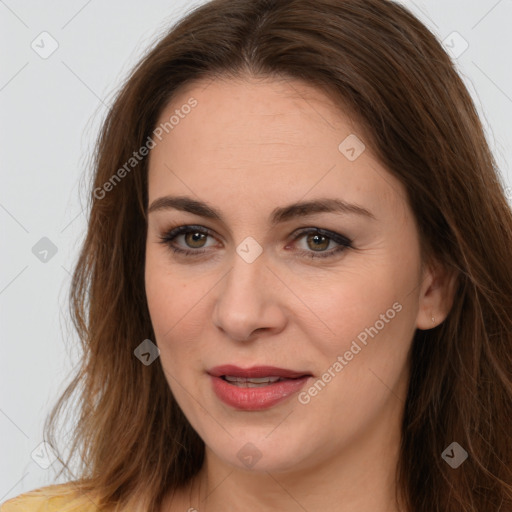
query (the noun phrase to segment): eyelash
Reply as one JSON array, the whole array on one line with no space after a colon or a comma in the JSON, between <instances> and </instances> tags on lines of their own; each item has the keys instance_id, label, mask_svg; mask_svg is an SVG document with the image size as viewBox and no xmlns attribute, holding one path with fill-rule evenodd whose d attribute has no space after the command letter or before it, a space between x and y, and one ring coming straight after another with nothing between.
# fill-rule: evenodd
<instances>
[{"instance_id":1,"label":"eyelash","mask_svg":"<svg viewBox=\"0 0 512 512\"><path fill-rule=\"evenodd\" d=\"M292 241L295 242L305 235L314 234L322 236L340 245L339 246L327 252L321 251L319 252L299 250L304 256L315 259L318 258L327 258L332 257L340 253L349 248L352 248L352 241L346 237L337 233L319 228L304 228L299 231ZM213 232L206 228L200 226L184 225L172 229L166 232L163 236L159 236L160 242L176 253L186 256L197 257L207 252L207 249L180 249L171 243L180 235L192 232L207 235L213 237Z\"/></svg>"}]
</instances>

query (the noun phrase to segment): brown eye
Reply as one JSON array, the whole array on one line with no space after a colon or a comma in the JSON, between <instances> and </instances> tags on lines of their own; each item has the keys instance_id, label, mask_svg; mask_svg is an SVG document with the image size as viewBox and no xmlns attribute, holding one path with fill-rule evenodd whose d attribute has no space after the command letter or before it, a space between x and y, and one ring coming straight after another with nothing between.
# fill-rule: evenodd
<instances>
[{"instance_id":1,"label":"brown eye","mask_svg":"<svg viewBox=\"0 0 512 512\"><path fill-rule=\"evenodd\" d=\"M330 239L320 234L310 233L307 237L307 244L310 249L317 250L321 251L327 249L329 245Z\"/></svg>"},{"instance_id":2,"label":"brown eye","mask_svg":"<svg viewBox=\"0 0 512 512\"><path fill-rule=\"evenodd\" d=\"M203 247L207 237L204 233L199 232L189 231L184 236L184 240L186 244L190 247L195 249Z\"/></svg>"},{"instance_id":3,"label":"brown eye","mask_svg":"<svg viewBox=\"0 0 512 512\"><path fill-rule=\"evenodd\" d=\"M206 228L193 226L188 226L184 225L173 229L159 237L161 243L170 249L175 253L190 256L198 256L204 254L214 243L214 237L212 232ZM209 237L211 240L208 246Z\"/></svg>"},{"instance_id":4,"label":"brown eye","mask_svg":"<svg viewBox=\"0 0 512 512\"><path fill-rule=\"evenodd\" d=\"M213 248L215 236L213 232L207 228L185 225L172 229L160 237L160 243L164 244L176 254L186 255L191 257L205 255L208 251L208 247ZM332 257L352 247L352 241L341 234L319 228L308 228L303 230L294 237L295 242L301 241L305 245L297 251L302 256L313 258L325 258ZM213 243L208 244L208 238L211 238Z\"/></svg>"},{"instance_id":5,"label":"brown eye","mask_svg":"<svg viewBox=\"0 0 512 512\"><path fill-rule=\"evenodd\" d=\"M307 228L302 230L295 236L294 240L299 247L299 253L303 256L311 258L324 258L333 257L352 247L352 241L346 237L338 233L318 228Z\"/></svg>"}]
</instances>

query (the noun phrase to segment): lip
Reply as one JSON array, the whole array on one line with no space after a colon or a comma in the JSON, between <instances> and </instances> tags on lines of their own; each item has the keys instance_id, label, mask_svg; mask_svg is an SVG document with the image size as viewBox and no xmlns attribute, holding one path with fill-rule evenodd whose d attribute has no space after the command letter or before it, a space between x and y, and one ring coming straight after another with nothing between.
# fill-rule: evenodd
<instances>
[{"instance_id":1,"label":"lip","mask_svg":"<svg viewBox=\"0 0 512 512\"><path fill-rule=\"evenodd\" d=\"M256 411L270 408L284 401L304 387L307 381L312 377L311 373L304 371L297 371L269 366L258 366L245 369L232 365L224 365L212 368L208 371L214 392L218 398L226 404L239 410ZM241 387L231 384L220 377L224 375L249 378L258 378L270 376L279 377L287 380L280 381L263 386L250 388Z\"/></svg>"},{"instance_id":2,"label":"lip","mask_svg":"<svg viewBox=\"0 0 512 512\"><path fill-rule=\"evenodd\" d=\"M271 376L277 376L283 378L287 378L291 379L301 377L306 375L311 376L310 371L298 371L280 368L272 366L254 366L246 369L233 365L228 364L228 365L217 366L208 370L209 374L215 377L219 377L225 375L238 377L253 378L251 377L257 378Z\"/></svg>"}]
</instances>

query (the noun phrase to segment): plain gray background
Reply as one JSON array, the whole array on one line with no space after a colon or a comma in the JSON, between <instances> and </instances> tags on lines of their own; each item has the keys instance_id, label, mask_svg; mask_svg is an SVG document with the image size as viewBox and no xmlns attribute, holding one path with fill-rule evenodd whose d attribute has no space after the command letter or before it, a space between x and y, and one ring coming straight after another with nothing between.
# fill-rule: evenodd
<instances>
[{"instance_id":1,"label":"plain gray background","mask_svg":"<svg viewBox=\"0 0 512 512\"><path fill-rule=\"evenodd\" d=\"M147 2L82 0L37 2L33 1L0 0L0 32L2 51L0 75L1 157L0 222L2 234L0 289L1 354L0 367L0 502L31 489L53 483L58 462L44 470L45 455L37 449L42 440L42 427L47 413L68 380L79 353L76 336L70 324L67 306L70 277L87 224L83 211L88 163L97 130L120 83L148 46L176 20L200 2L151 0ZM512 0L438 0L408 1L402 1L442 40L450 41L458 67L477 105L508 190L508 197L512 203L512 173L510 167L512 152L512 31ZM44 263L34 253L45 236L55 247ZM52 44L59 47L48 57Z\"/></svg>"}]
</instances>

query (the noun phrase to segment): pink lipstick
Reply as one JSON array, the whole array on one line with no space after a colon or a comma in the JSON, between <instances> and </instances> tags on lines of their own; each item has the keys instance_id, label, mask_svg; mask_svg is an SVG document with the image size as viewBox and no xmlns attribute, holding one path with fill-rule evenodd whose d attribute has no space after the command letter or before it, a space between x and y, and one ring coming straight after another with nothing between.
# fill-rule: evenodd
<instances>
[{"instance_id":1,"label":"pink lipstick","mask_svg":"<svg viewBox=\"0 0 512 512\"><path fill-rule=\"evenodd\" d=\"M245 369L234 365L223 365L212 368L208 372L211 379L214 391L218 398L228 405L238 409L250 411L260 410L269 408L281 402L300 390L312 375L307 371L297 371L269 366L258 366Z\"/></svg>"}]
</instances>

